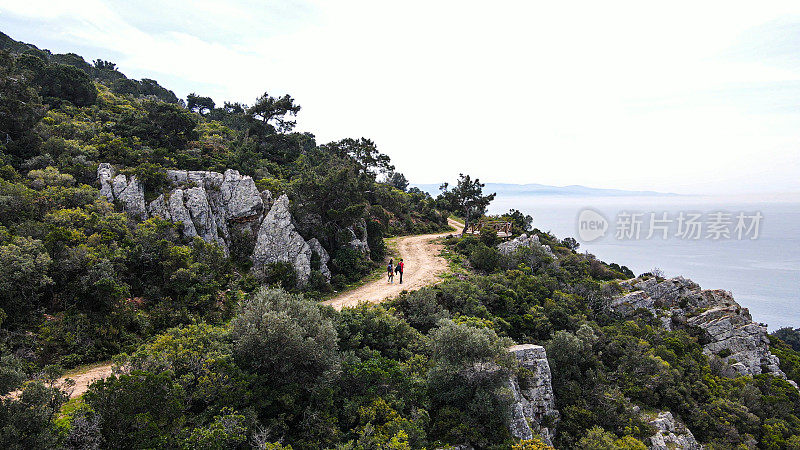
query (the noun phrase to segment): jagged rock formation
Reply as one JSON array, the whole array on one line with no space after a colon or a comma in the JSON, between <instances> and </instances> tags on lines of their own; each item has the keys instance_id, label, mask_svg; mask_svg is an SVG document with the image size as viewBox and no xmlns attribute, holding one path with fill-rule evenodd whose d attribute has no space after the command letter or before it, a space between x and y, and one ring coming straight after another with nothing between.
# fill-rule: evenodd
<instances>
[{"instance_id":1,"label":"jagged rock formation","mask_svg":"<svg viewBox=\"0 0 800 450\"><path fill-rule=\"evenodd\" d=\"M655 277L646 280L634 279L620 284L624 288L637 290L614 300L610 304L610 309L624 316L630 315L638 309L646 309L658 317L666 329L672 329L678 327L697 327L705 332L704 354L719 358L727 364L721 374L728 376L753 375L764 373L770 373L785 379L785 374L780 370L778 358L770 353L766 326L753 322L748 309L740 306L733 298L730 292L719 290L703 290L695 283L682 277L677 277L659 282Z\"/></svg>"},{"instance_id":2,"label":"jagged rock formation","mask_svg":"<svg viewBox=\"0 0 800 450\"><path fill-rule=\"evenodd\" d=\"M310 276L312 251L309 245L296 230L293 224L289 210L289 201L287 195L282 195L274 204L262 222L258 234L257 240L253 254L253 261L256 266L261 266L272 263L285 262L292 264L295 269L298 280L301 284L305 284Z\"/></svg>"},{"instance_id":3,"label":"jagged rock formation","mask_svg":"<svg viewBox=\"0 0 800 450\"><path fill-rule=\"evenodd\" d=\"M647 421L657 429L656 434L650 437L648 448L655 450L670 450L674 449L689 450L699 450L703 448L701 444L697 442L690 430L682 423L674 419L671 413L667 411L662 411L654 419Z\"/></svg>"},{"instance_id":4,"label":"jagged rock formation","mask_svg":"<svg viewBox=\"0 0 800 450\"><path fill-rule=\"evenodd\" d=\"M115 175L115 171L110 164L104 163L99 166L98 171L98 179L101 189L101 194L105 196L108 200L112 202L116 200L120 203L124 211L136 219L141 220L147 217L144 194L144 190L142 184L132 175L129 180L124 174Z\"/></svg>"},{"instance_id":5,"label":"jagged rock formation","mask_svg":"<svg viewBox=\"0 0 800 450\"><path fill-rule=\"evenodd\" d=\"M327 265L330 260L330 257L328 253L321 244L316 238L312 238L308 243L310 247L312 252L317 254L319 258L320 271L329 281L331 277L331 273Z\"/></svg>"},{"instance_id":6,"label":"jagged rock formation","mask_svg":"<svg viewBox=\"0 0 800 450\"><path fill-rule=\"evenodd\" d=\"M320 270L329 280L331 275L327 265L331 257L316 238L306 242L295 228L289 209L289 199L284 195L274 202L270 191L259 192L252 178L230 169L223 173L203 171L167 170L167 177L174 189L170 193L162 194L145 206L144 186L134 177L128 178L123 174L116 175L113 167L108 163L99 164L97 175L102 195L112 202L117 201L126 212L139 221L156 216L181 224L183 235L190 238L198 236L207 242L218 243L228 255L234 234L257 236L246 250L253 260L256 269L273 262L288 262L295 268L299 284L305 284L310 276L312 251L320 257ZM353 234L350 245L368 254L366 225L363 221L347 231Z\"/></svg>"},{"instance_id":7,"label":"jagged rock formation","mask_svg":"<svg viewBox=\"0 0 800 450\"><path fill-rule=\"evenodd\" d=\"M371 252L367 241L367 231L365 219L361 219L355 226L348 227L346 231L348 234L348 245L366 256Z\"/></svg>"},{"instance_id":8,"label":"jagged rock formation","mask_svg":"<svg viewBox=\"0 0 800 450\"><path fill-rule=\"evenodd\" d=\"M101 163L98 168L97 173L97 178L100 185L100 194L107 198L109 202L114 202L113 189L111 185L111 180L113 179L115 171L111 165L107 163Z\"/></svg>"},{"instance_id":9,"label":"jagged rock formation","mask_svg":"<svg viewBox=\"0 0 800 450\"><path fill-rule=\"evenodd\" d=\"M524 247L529 247L531 248L538 247L545 251L549 256L554 257L553 252L549 246L540 244L538 236L534 235L528 236L527 234L523 234L518 237L502 243L498 244L497 247L501 254L506 255L512 254L514 252L518 249Z\"/></svg>"},{"instance_id":10,"label":"jagged rock formation","mask_svg":"<svg viewBox=\"0 0 800 450\"><path fill-rule=\"evenodd\" d=\"M531 439L534 433L538 433L548 445L552 445L552 440L555 434L554 426L560 416L555 407L555 398L551 383L551 374L544 347L531 344L523 344L510 347L508 351L514 354L523 370L519 376L513 376L507 381L514 397L509 425L511 434L515 437L521 439Z\"/></svg>"}]
</instances>

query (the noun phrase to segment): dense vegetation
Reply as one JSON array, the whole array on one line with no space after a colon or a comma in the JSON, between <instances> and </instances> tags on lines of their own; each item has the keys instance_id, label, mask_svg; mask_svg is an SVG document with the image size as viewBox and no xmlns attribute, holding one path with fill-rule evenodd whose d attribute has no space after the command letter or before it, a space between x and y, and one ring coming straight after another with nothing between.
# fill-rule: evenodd
<instances>
[{"instance_id":1,"label":"dense vegetation","mask_svg":"<svg viewBox=\"0 0 800 450\"><path fill-rule=\"evenodd\" d=\"M147 337L174 326L200 320L219 325L230 319L237 301L265 281L295 290L293 269L280 264L256 275L251 273L249 255L237 251L237 242L232 243L230 259L215 245L183 237L177 225L154 218L137 223L100 195L95 170L104 161L143 181L148 201L167 189L166 168L224 171L231 168L254 178L259 189L269 189L274 197L284 193L291 197L292 213L304 238L317 237L330 252L331 285L325 278L312 278L309 295L321 296L362 278L384 259L383 236L446 230L446 216L427 193L407 191L407 182L370 139L347 139L318 146L312 134L292 131L300 108L289 95L277 97L264 94L251 105L229 104L217 108L210 98L191 94L185 103L151 80L129 80L107 61L88 63L75 54L58 55L0 36L0 286L0 355L4 355L0 388L6 390L50 363L66 367L106 359L123 351L131 351ZM341 231L366 218L372 253L365 256L344 244Z\"/></svg>"},{"instance_id":2,"label":"dense vegetation","mask_svg":"<svg viewBox=\"0 0 800 450\"><path fill-rule=\"evenodd\" d=\"M652 431L646 417L662 409L674 412L708 448L800 448L800 394L785 381L769 375L731 379L718 375L691 329L666 332L648 312L626 320L608 313L607 302L620 291L617 281L633 276L629 269L577 252L577 242L530 229L531 219L515 209L502 217L512 222L514 233L533 233L553 251L525 247L505 256L496 249L497 236L488 230L479 236L445 240L455 274L444 283L402 295L388 304L335 311L312 300L316 293L261 287L242 257L227 258L216 245L184 239L173 224L154 218L137 224L99 196L94 175L98 162L111 162L136 174L155 192L164 184L164 168L215 170L236 169L255 178L259 187L289 194L303 236L316 236L336 249L336 231L366 217L377 249L382 235L442 229L445 210L479 218L490 200L479 182L466 176L436 199L406 187L408 183L368 139L349 139L318 146L311 134L292 131L299 108L290 97L261 96L252 106L226 104L220 109L209 98L191 94L184 104L137 90L126 91L100 74L109 69L108 62L84 68L76 56L54 55L17 43L0 41L11 52L0 52L0 245L0 392L5 393L26 383L21 397L0 400L0 444L5 448L276 448L405 449L469 443L479 448L546 448L541 442L514 443L505 424L511 399L505 380L520 369L505 349L512 343L536 343L546 346L560 418L555 445L559 448L640 448ZM94 384L81 399L70 400L51 383L61 368L115 356L120 372ZM799 332L783 329L773 337L772 347L789 379L800 381ZM333 255L334 284L360 279L372 265L341 246Z\"/></svg>"}]
</instances>

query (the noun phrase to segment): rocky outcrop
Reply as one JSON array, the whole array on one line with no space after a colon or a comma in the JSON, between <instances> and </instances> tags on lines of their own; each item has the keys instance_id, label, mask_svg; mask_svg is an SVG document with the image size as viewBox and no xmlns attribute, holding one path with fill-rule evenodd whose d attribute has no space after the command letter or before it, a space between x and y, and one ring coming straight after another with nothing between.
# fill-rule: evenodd
<instances>
[{"instance_id":1,"label":"rocky outcrop","mask_svg":"<svg viewBox=\"0 0 800 450\"><path fill-rule=\"evenodd\" d=\"M622 287L634 291L611 301L610 310L627 317L640 309L648 310L660 319L665 328L670 329L678 327L696 327L704 332L704 353L712 357L718 358L726 364L721 373L727 376L756 375L764 373L770 373L785 379L785 374L780 370L778 358L770 353L766 326L753 322L748 309L740 306L733 298L730 292L719 290L701 290L700 286L690 280L680 277L659 281L654 277L645 280L636 279L620 283Z\"/></svg>"},{"instance_id":2,"label":"rocky outcrop","mask_svg":"<svg viewBox=\"0 0 800 450\"><path fill-rule=\"evenodd\" d=\"M502 243L498 244L497 248L501 254L508 255L513 253L520 248L526 247L533 248L537 247L542 249L547 254L552 257L554 256L550 247L549 246L540 244L538 236L534 235L528 236L527 234L523 234L518 237Z\"/></svg>"},{"instance_id":3,"label":"rocky outcrop","mask_svg":"<svg viewBox=\"0 0 800 450\"><path fill-rule=\"evenodd\" d=\"M769 341L766 327L753 322L748 310L737 305L722 305L711 308L687 319L687 324L704 329L710 338L710 342L704 346L704 353L722 358L730 366L722 373L727 376L750 375L755 375L763 373L771 373L785 378L784 374L779 367L780 362L777 356L773 355L769 352Z\"/></svg>"},{"instance_id":4,"label":"rocky outcrop","mask_svg":"<svg viewBox=\"0 0 800 450\"><path fill-rule=\"evenodd\" d=\"M111 202L117 201L122 206L123 210L137 220L142 220L148 217L145 203L144 190L143 186L134 175L129 178L123 174L119 174L115 175L115 171L110 164L104 163L99 165L97 173L97 178L100 185L100 191L103 196Z\"/></svg>"},{"instance_id":5,"label":"rocky outcrop","mask_svg":"<svg viewBox=\"0 0 800 450\"><path fill-rule=\"evenodd\" d=\"M348 236L348 245L366 256L370 253L370 249L368 245L366 223L364 219L363 219L354 226L351 226L346 229Z\"/></svg>"},{"instance_id":6,"label":"rocky outcrop","mask_svg":"<svg viewBox=\"0 0 800 450\"><path fill-rule=\"evenodd\" d=\"M311 271L311 263L312 251L309 245L295 229L289 210L289 201L287 195L282 195L274 204L262 222L258 233L253 256L254 267L260 267L270 263L283 262L289 263L294 267L298 281L302 285L307 282Z\"/></svg>"},{"instance_id":7,"label":"rocky outcrop","mask_svg":"<svg viewBox=\"0 0 800 450\"><path fill-rule=\"evenodd\" d=\"M648 448L655 450L670 450L674 449L689 450L699 450L703 448L701 444L697 442L690 430L682 423L674 419L670 412L665 411L659 413L656 417L648 421L656 430L656 434L650 437Z\"/></svg>"},{"instance_id":8,"label":"rocky outcrop","mask_svg":"<svg viewBox=\"0 0 800 450\"><path fill-rule=\"evenodd\" d=\"M183 189L175 189L169 197L169 212L171 220L182 224L184 237L185 236L190 238L198 235L192 219L188 210L185 205Z\"/></svg>"},{"instance_id":9,"label":"rocky outcrop","mask_svg":"<svg viewBox=\"0 0 800 450\"><path fill-rule=\"evenodd\" d=\"M147 210L150 217L159 217L166 220L172 220L167 201L163 193L154 200L149 204Z\"/></svg>"},{"instance_id":10,"label":"rocky outcrop","mask_svg":"<svg viewBox=\"0 0 800 450\"><path fill-rule=\"evenodd\" d=\"M97 178L100 185L100 192L110 203L114 201L113 189L111 185L111 180L113 179L115 172L112 166L106 162L99 165L97 172Z\"/></svg>"},{"instance_id":11,"label":"rocky outcrop","mask_svg":"<svg viewBox=\"0 0 800 450\"><path fill-rule=\"evenodd\" d=\"M218 243L227 254L235 237L240 236L238 248L243 248L252 259L256 269L268 263L281 261L291 263L296 270L299 283L307 282L310 272L312 250L320 257L320 270L329 280L331 275L327 265L331 258L316 238L306 243L295 228L288 207L288 199L285 195L273 202L272 194L267 190L259 192L252 178L230 169L222 173L207 171L166 170L166 175L172 186L172 191L162 194L145 206L144 186L135 178L117 175L110 164L104 163L98 166L97 176L101 194L110 201L119 203L125 211L138 220L156 216L181 224L182 235L189 238L197 236L208 242ZM347 230L351 235L350 245L364 253L370 253L367 241L366 223L362 221ZM242 247L242 242L250 242Z\"/></svg>"},{"instance_id":12,"label":"rocky outcrop","mask_svg":"<svg viewBox=\"0 0 800 450\"><path fill-rule=\"evenodd\" d=\"M212 209L205 189L201 187L193 187L184 191L184 204L194 225L197 235L207 242L215 242L221 245L227 254L228 249L227 244L221 237L215 215Z\"/></svg>"},{"instance_id":13,"label":"rocky outcrop","mask_svg":"<svg viewBox=\"0 0 800 450\"><path fill-rule=\"evenodd\" d=\"M548 445L552 445L555 424L558 420L559 414L555 407L555 398L551 383L551 374L544 347L531 344L514 345L509 350L517 359L522 369L518 375L509 378L508 385L513 394L514 400L509 425L511 434L518 439L531 439L534 433L539 434Z\"/></svg>"},{"instance_id":14,"label":"rocky outcrop","mask_svg":"<svg viewBox=\"0 0 800 450\"><path fill-rule=\"evenodd\" d=\"M226 219L231 220L245 219L257 216L262 212L263 206L263 200L255 185L251 177L239 175L238 171L229 169L224 172L224 179L220 187L222 202L226 207L224 208Z\"/></svg>"}]
</instances>

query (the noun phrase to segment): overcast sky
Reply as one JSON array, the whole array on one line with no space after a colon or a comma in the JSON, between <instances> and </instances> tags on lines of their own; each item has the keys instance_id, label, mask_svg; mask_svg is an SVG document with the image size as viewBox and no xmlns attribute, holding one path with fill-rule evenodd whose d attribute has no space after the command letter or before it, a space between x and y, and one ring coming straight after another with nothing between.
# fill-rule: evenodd
<instances>
[{"instance_id":1,"label":"overcast sky","mask_svg":"<svg viewBox=\"0 0 800 450\"><path fill-rule=\"evenodd\" d=\"M313 132L320 143L347 137L370 137L414 183L432 183L453 179L462 171L492 182L535 183L694 193L800 191L800 2L619 2L319 1L73 1L0 0L0 29L16 39L58 52L75 52L90 60L97 58L113 61L131 78L152 77L181 97L191 92L212 96L219 105L225 100L250 103L261 93L291 94L302 107L297 129Z\"/></svg>"}]
</instances>

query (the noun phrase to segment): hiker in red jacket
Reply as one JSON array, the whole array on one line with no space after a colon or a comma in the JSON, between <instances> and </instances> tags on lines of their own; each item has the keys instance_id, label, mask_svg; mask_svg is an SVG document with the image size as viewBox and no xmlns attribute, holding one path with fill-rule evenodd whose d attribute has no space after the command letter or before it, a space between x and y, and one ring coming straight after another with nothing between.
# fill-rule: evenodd
<instances>
[{"instance_id":1,"label":"hiker in red jacket","mask_svg":"<svg viewBox=\"0 0 800 450\"><path fill-rule=\"evenodd\" d=\"M396 272L398 272L400 276L399 280L399 284L402 284L403 280L404 263L402 257L396 267Z\"/></svg>"}]
</instances>

